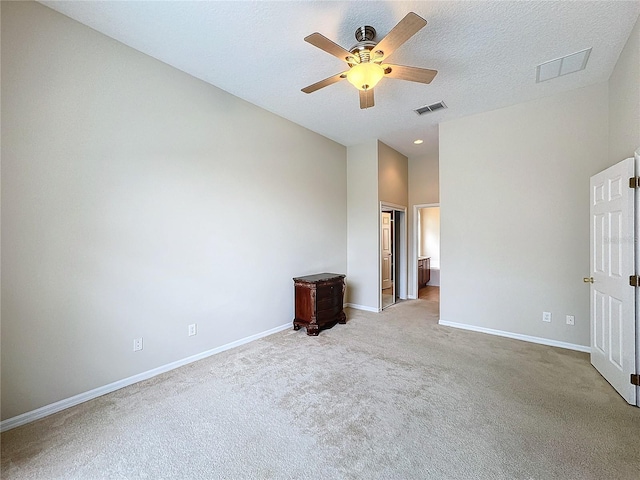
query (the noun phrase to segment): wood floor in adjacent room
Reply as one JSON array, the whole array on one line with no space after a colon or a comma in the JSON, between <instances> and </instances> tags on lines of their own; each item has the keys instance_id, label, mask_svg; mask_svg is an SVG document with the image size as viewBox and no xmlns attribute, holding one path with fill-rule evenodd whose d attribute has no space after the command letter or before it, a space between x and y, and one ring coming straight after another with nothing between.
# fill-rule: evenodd
<instances>
[{"instance_id":1,"label":"wood floor in adjacent room","mask_svg":"<svg viewBox=\"0 0 640 480\"><path fill-rule=\"evenodd\" d=\"M433 302L439 302L440 296L440 290L439 286L433 286L427 285L427 286L420 288L418 294L418 298L423 300L427 300Z\"/></svg>"},{"instance_id":2,"label":"wood floor in adjacent room","mask_svg":"<svg viewBox=\"0 0 640 480\"><path fill-rule=\"evenodd\" d=\"M526 479L637 480L640 466L640 409L627 405L590 365L587 354L438 325L438 287L422 288L419 299L402 301L378 314L347 309L347 325L337 325L315 337L290 329L224 352L1 434L2 479L400 479Z\"/></svg>"}]
</instances>

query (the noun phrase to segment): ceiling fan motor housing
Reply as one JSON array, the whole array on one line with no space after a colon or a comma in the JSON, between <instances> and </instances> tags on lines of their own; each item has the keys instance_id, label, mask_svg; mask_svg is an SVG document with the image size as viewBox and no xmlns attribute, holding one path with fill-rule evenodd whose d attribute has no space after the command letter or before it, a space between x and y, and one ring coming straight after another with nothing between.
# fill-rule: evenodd
<instances>
[{"instance_id":1,"label":"ceiling fan motor housing","mask_svg":"<svg viewBox=\"0 0 640 480\"><path fill-rule=\"evenodd\" d=\"M372 54L377 43L373 41L376 36L376 30L370 26L362 26L355 30L355 37L358 43L349 50L359 62L357 63L367 63L375 60ZM353 64L348 62L351 67Z\"/></svg>"},{"instance_id":2,"label":"ceiling fan motor housing","mask_svg":"<svg viewBox=\"0 0 640 480\"><path fill-rule=\"evenodd\" d=\"M369 41L373 41L376 35L376 31L374 27L368 26L363 26L358 28L355 32L355 37L358 42Z\"/></svg>"}]
</instances>

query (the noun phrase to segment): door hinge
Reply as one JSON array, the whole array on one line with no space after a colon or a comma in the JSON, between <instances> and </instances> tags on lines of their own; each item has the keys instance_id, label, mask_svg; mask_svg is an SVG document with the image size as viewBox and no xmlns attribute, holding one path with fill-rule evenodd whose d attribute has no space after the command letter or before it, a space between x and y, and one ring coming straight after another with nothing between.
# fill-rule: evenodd
<instances>
[{"instance_id":1,"label":"door hinge","mask_svg":"<svg viewBox=\"0 0 640 480\"><path fill-rule=\"evenodd\" d=\"M629 188L634 188L632 189L639 188L640 188L640 177L633 177L629 178Z\"/></svg>"},{"instance_id":2,"label":"door hinge","mask_svg":"<svg viewBox=\"0 0 640 480\"><path fill-rule=\"evenodd\" d=\"M640 276L636 275L633 275L629 277L629 284L634 287L639 287L640 285Z\"/></svg>"},{"instance_id":3,"label":"door hinge","mask_svg":"<svg viewBox=\"0 0 640 480\"><path fill-rule=\"evenodd\" d=\"M630 383L637 386L640 386L640 375L638 374L631 374L630 379Z\"/></svg>"}]
</instances>

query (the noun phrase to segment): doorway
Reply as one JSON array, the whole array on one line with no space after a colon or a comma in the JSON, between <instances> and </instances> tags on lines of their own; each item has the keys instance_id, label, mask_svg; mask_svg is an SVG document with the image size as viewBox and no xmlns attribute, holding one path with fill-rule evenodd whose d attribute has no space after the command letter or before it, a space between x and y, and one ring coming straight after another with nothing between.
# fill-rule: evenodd
<instances>
[{"instance_id":1,"label":"doorway","mask_svg":"<svg viewBox=\"0 0 640 480\"><path fill-rule=\"evenodd\" d=\"M382 301L382 309L395 303L395 289L394 280L396 275L393 268L394 260L393 250L395 241L393 241L394 229L393 211L387 212L383 211L381 214L381 277L382 283L381 287Z\"/></svg>"},{"instance_id":2,"label":"doorway","mask_svg":"<svg viewBox=\"0 0 640 480\"><path fill-rule=\"evenodd\" d=\"M406 207L381 202L380 209L380 282L379 311L395 304L398 300L407 298L407 257L406 222Z\"/></svg>"},{"instance_id":3,"label":"doorway","mask_svg":"<svg viewBox=\"0 0 640 480\"><path fill-rule=\"evenodd\" d=\"M440 277L440 206L438 202L434 204L422 204L414 205L413 241L412 274L412 293L411 298L420 298L428 290L432 290L439 295Z\"/></svg>"}]
</instances>

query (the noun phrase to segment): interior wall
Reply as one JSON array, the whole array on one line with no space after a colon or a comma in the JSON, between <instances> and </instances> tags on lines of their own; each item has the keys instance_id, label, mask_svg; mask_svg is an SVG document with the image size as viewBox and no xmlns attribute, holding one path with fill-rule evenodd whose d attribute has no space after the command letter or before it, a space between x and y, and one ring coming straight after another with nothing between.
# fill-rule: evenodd
<instances>
[{"instance_id":1,"label":"interior wall","mask_svg":"<svg viewBox=\"0 0 640 480\"><path fill-rule=\"evenodd\" d=\"M408 158L382 142L378 141L378 198L380 202L386 202L406 207L408 206Z\"/></svg>"},{"instance_id":2,"label":"interior wall","mask_svg":"<svg viewBox=\"0 0 640 480\"><path fill-rule=\"evenodd\" d=\"M378 141L378 196L379 202L389 203L397 206L408 207L408 158L382 142ZM395 231L399 239L395 244L394 250L395 254L394 262L396 275L395 280L396 295L402 298L407 298L407 274L408 248L406 221L406 214L397 212L395 216Z\"/></svg>"},{"instance_id":3,"label":"interior wall","mask_svg":"<svg viewBox=\"0 0 640 480\"><path fill-rule=\"evenodd\" d=\"M640 148L640 17L636 23L609 79L609 158L612 165L626 158L632 157L636 149Z\"/></svg>"},{"instance_id":4,"label":"interior wall","mask_svg":"<svg viewBox=\"0 0 640 480\"><path fill-rule=\"evenodd\" d=\"M378 164L378 143L375 139L364 144L348 147L347 152L347 190L348 194L347 209L348 224L347 257L347 298L346 302L356 307L378 312L379 281L380 274L378 260L380 255L379 244Z\"/></svg>"},{"instance_id":5,"label":"interior wall","mask_svg":"<svg viewBox=\"0 0 640 480\"><path fill-rule=\"evenodd\" d=\"M589 273L589 177L610 165L607 156L608 132L608 90L606 82L565 93L444 123L440 127L441 248L441 317L444 321L544 338L584 346L589 346L589 288L581 279ZM542 322L542 311L553 312L552 323ZM565 325L566 314L575 315L575 326Z\"/></svg>"},{"instance_id":6,"label":"interior wall","mask_svg":"<svg viewBox=\"0 0 640 480\"><path fill-rule=\"evenodd\" d=\"M440 202L439 187L439 142L437 138L438 134L434 140L428 145L428 149L425 154L408 158L409 171L408 186L408 192L409 202L411 206L425 204L436 204Z\"/></svg>"},{"instance_id":7,"label":"interior wall","mask_svg":"<svg viewBox=\"0 0 640 480\"><path fill-rule=\"evenodd\" d=\"M318 272L345 272L347 268L347 185L346 148L250 104L100 34L35 2L1 2L2 188L2 420L293 321L293 277ZM132 342L135 337L144 337L144 350L133 353ZM186 335L191 322L199 325L196 337ZM371 214L377 226L376 201L371 200Z\"/></svg>"}]
</instances>

